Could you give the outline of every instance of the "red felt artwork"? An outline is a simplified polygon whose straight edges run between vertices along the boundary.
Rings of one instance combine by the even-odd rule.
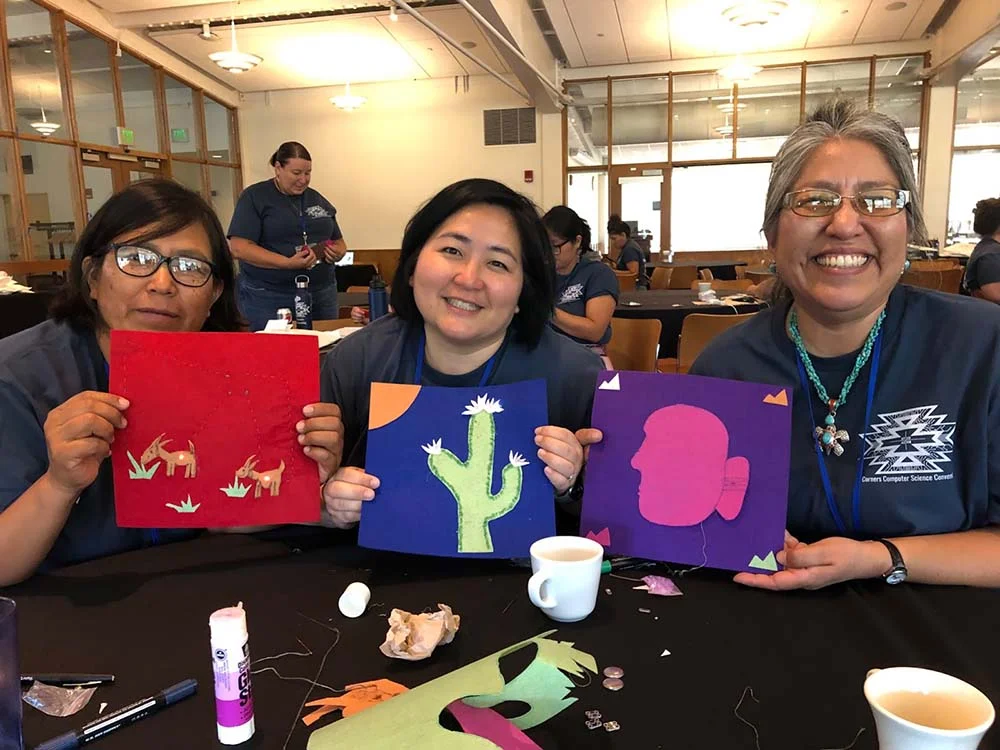
[[[302,452],[295,426],[305,405],[319,401],[319,359],[313,338],[232,333],[152,333],[115,330],[111,336],[110,393],[129,399],[126,428],[117,433],[112,449],[117,524],[122,527],[207,528],[320,521],[318,466]]]

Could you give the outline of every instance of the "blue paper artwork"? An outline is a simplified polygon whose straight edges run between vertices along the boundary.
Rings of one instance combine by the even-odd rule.
[[[380,383],[371,385],[366,471],[381,480],[375,499],[363,504],[358,543],[366,547],[427,555],[471,557],[528,557],[530,545],[537,539],[555,534],[553,488],[545,476],[534,440],[534,430],[548,423],[546,385],[542,379],[512,384],[467,388],[452,388]]]

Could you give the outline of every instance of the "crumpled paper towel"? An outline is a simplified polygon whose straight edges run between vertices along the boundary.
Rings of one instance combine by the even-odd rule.
[[[31,288],[17,283],[6,271],[0,271],[0,294],[8,294],[18,292],[32,292]]]
[[[459,629],[460,623],[460,616],[453,613],[451,608],[447,605],[439,603],[439,612],[415,614],[393,608],[388,619],[389,627],[385,641],[380,647],[381,652],[388,657],[414,661],[428,658],[437,646],[450,643]]]

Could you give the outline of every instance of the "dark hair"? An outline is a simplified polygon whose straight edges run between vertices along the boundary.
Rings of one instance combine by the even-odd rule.
[[[996,233],[1000,228],[1000,198],[991,198],[978,201],[974,210],[975,218],[973,228],[976,233],[984,237],[990,236]]]
[[[222,284],[222,292],[211,308],[202,331],[245,331],[246,326],[237,306],[233,260],[223,228],[210,205],[198,194],[171,180],[156,178],[133,183],[107,200],[85,227],[70,261],[69,280],[54,299],[50,311],[51,317],[82,330],[94,330],[103,325],[97,305],[90,295],[90,279],[100,275],[104,257],[117,237],[148,227],[147,231],[132,241],[139,243],[170,235],[196,223],[205,229],[212,252],[212,262],[215,267],[215,283]],[[89,269],[85,270],[84,260],[91,258]]]
[[[390,300],[395,313],[404,320],[423,324],[423,318],[416,304],[410,283],[420,252],[436,230],[451,216],[470,205],[482,204],[504,208],[514,221],[520,239],[523,284],[511,326],[515,338],[532,348],[536,346],[552,314],[555,296],[554,258],[546,231],[531,200],[501,183],[489,179],[475,178],[460,181],[446,187],[422,206],[407,224],[402,241],[399,262],[393,281]]]
[[[283,142],[270,158],[269,163],[272,167],[280,164],[283,168],[292,158],[297,158],[312,162],[311,153],[300,143],[295,141]]]
[[[548,230],[559,237],[573,242],[577,236],[581,236],[580,254],[591,251],[591,231],[588,223],[573,210],[567,206],[559,205],[552,208],[543,216],[542,220]]]
[[[631,235],[631,228],[629,224],[621,220],[620,216],[616,214],[612,214],[609,219],[607,226],[607,230],[609,234],[623,234],[629,239]]]

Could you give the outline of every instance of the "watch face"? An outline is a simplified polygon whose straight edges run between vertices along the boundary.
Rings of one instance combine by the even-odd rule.
[[[885,579],[888,584],[897,584],[906,580],[907,576],[907,572],[905,568],[894,568],[886,575]]]

